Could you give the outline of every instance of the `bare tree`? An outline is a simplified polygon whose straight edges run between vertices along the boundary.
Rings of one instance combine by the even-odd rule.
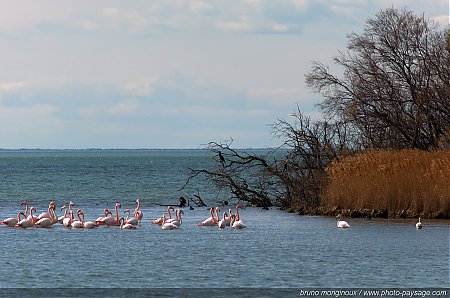
[[[287,153],[284,160],[284,167],[283,174],[285,177],[288,201],[285,205],[310,208],[319,206],[322,188],[326,180],[326,167],[334,160],[336,160],[343,156],[353,153],[355,144],[353,141],[347,124],[329,120],[313,121],[302,113],[297,106],[297,111],[291,115],[294,120],[292,124],[285,120],[278,120],[273,126],[274,135],[285,140],[282,147],[287,149]]]
[[[337,117],[343,121],[352,124],[355,134],[360,134],[360,141],[368,148],[415,148],[426,149],[449,144],[444,140],[450,136],[450,60],[447,30],[441,30],[431,21],[422,16],[416,16],[410,11],[391,8],[378,13],[374,19],[369,19],[362,34],[353,33],[348,36],[349,40],[346,52],[334,58],[334,62],[343,68],[343,78],[331,74],[326,66],[318,62],[314,62],[311,72],[305,77],[307,85],[324,96],[324,100],[319,106],[329,117]]]
[[[212,142],[207,145],[207,149],[211,151],[214,165],[211,169],[191,169],[191,175],[186,184],[192,179],[201,176],[207,180],[219,190],[226,189],[237,199],[248,202],[255,206],[268,207],[274,205],[286,208],[295,208],[306,207],[306,209],[318,207],[320,200],[321,188],[326,178],[326,168],[329,163],[342,155],[351,152],[351,139],[347,133],[347,124],[327,121],[312,121],[297,108],[297,112],[292,114],[293,123],[283,120],[279,120],[273,124],[274,136],[284,140],[281,146],[272,150],[260,151],[260,154],[230,148],[232,141],[221,143]]]

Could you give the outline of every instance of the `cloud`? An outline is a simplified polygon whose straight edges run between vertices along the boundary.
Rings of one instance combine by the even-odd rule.
[[[138,108],[135,102],[133,102],[129,101],[129,102],[120,103],[109,108],[109,109],[106,111],[112,115],[117,116],[121,116],[132,115]]]
[[[103,8],[102,10],[102,14],[105,16],[112,17],[119,15],[120,11],[118,8]]]
[[[241,15],[240,20],[232,21],[220,21],[216,23],[216,27],[221,30],[223,31],[244,32],[249,32],[254,30],[254,28],[250,22],[249,18],[246,16],[242,16]]]
[[[309,5],[309,0],[292,0],[294,7],[302,11],[306,11],[308,9]]]
[[[194,1],[189,3],[189,9],[192,13],[199,14],[209,14],[214,12],[215,10],[214,6],[207,2],[203,1]]]
[[[89,20],[82,20],[80,23],[80,27],[85,30],[89,31],[98,29],[98,25],[96,23]]]
[[[442,26],[446,26],[450,25],[450,17],[447,15],[439,15],[441,16],[432,17],[431,19],[437,23]]]
[[[260,105],[263,104],[273,107],[293,107],[297,101],[300,93],[300,91],[294,88],[285,89],[281,88],[275,89],[253,89],[248,91],[249,100],[256,104],[256,103]]]
[[[8,91],[17,90],[25,88],[28,84],[26,82],[20,81],[18,82],[5,82],[1,83],[0,81],[0,91]]]
[[[133,82],[129,82],[124,86],[124,90],[134,95],[142,96],[146,96],[152,94],[154,91],[154,85],[157,79],[153,78],[147,78],[142,80]]]

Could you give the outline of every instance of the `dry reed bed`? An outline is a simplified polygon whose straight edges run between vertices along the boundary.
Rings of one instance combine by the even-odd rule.
[[[419,216],[435,218],[450,218],[450,149],[444,149],[429,152],[417,150],[385,151],[376,151],[345,158],[332,164],[328,167],[329,181],[323,192],[322,203],[323,207],[327,209],[332,208],[346,211],[368,210],[375,216],[377,211],[382,210],[391,217],[414,217]]]

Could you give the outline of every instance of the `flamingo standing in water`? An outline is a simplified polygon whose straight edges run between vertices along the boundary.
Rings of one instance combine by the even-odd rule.
[[[91,221],[89,221],[85,222],[85,216],[83,211],[81,209],[79,213],[81,216],[81,218],[80,218],[84,228],[87,229],[92,229],[97,227],[99,226],[95,223]]]
[[[128,213],[127,217],[125,221],[127,223],[129,223],[136,226],[139,224],[139,219],[136,217],[130,217],[130,211],[131,210],[127,209],[123,212],[125,213],[123,214]],[[136,213],[135,214],[136,216]]]
[[[176,219],[166,219],[166,223],[171,223],[179,227],[181,226],[182,222],[181,214],[185,214],[184,213],[181,209],[177,208],[176,211]]]
[[[155,219],[151,221],[152,224],[156,224],[161,225],[163,221],[163,216],[162,216],[159,218]],[[171,206],[168,206],[167,210],[169,218],[169,219],[173,218],[171,216],[170,210],[174,211],[173,210],[175,209]]]
[[[340,228],[348,228],[351,226],[345,221],[341,220],[341,216],[339,213],[337,217],[336,216],[337,222],[337,227]]]
[[[112,216],[112,212],[110,211],[108,210],[110,209],[105,208],[104,211],[104,216],[98,217],[95,221],[96,223],[99,222],[103,221],[107,218],[105,217]]]
[[[227,212],[225,211],[224,210],[222,218],[218,223],[218,227],[221,228],[225,228],[226,224],[227,225],[226,223],[228,216]],[[230,222],[227,224],[230,225]]]
[[[29,220],[30,222],[33,217],[33,221],[34,223],[37,219],[37,217],[33,215],[27,213],[30,209],[29,210],[29,205],[27,201],[23,201],[20,206],[25,205],[25,213],[24,213],[28,220]]]
[[[5,225],[9,227],[14,227],[20,220],[20,211],[17,215],[17,217],[11,217],[4,219],[6,220],[0,221],[0,225]],[[23,212],[22,213],[23,215]]]
[[[137,227],[137,226],[127,222],[126,223],[124,217],[121,217],[119,220],[120,228],[123,229],[136,229]]]
[[[71,225],[73,229],[74,228],[84,228],[84,225],[80,216],[80,213],[83,211],[79,209],[78,208],[77,213],[78,220],[73,221]]]
[[[218,224],[219,220],[219,214],[220,208],[218,207],[215,208],[217,219],[214,215],[213,212],[214,208],[210,208],[210,214],[211,216],[200,223],[196,225],[199,226],[214,226]]]
[[[53,203],[54,204],[50,204],[49,210],[48,210],[52,218],[44,217],[40,219],[36,222],[35,221],[34,226],[41,228],[48,228],[50,227],[57,222],[59,221],[55,212],[56,205]]]
[[[241,220],[237,221],[236,220],[237,217],[236,214],[232,214],[230,221],[230,227],[234,228],[235,229],[241,229],[246,228],[246,226]]]
[[[134,212],[134,217],[138,219],[139,221],[142,220],[143,216],[143,212],[140,209],[140,200],[138,197],[136,200],[137,206]]]
[[[24,213],[22,212],[18,212],[17,217],[18,218],[13,218],[11,217],[6,219],[2,221],[0,221],[0,225],[5,225],[9,227],[14,227],[20,220],[20,215],[23,215],[25,217]]]
[[[63,209],[65,210],[63,215],[58,218],[58,222],[61,224],[63,224],[64,219],[68,217],[67,215],[68,209],[67,211],[67,206],[65,205],[63,205],[60,210],[62,211]]]
[[[69,217],[65,218],[64,217],[63,223],[64,227],[68,228],[72,227],[72,224],[74,220],[74,217],[73,210],[70,210],[69,213]]]
[[[118,210],[121,206],[121,204],[117,202],[115,206],[116,216],[115,218],[107,216],[101,220],[97,220],[96,223],[99,225],[104,225],[102,224],[109,226],[116,226],[120,225],[119,221],[119,217]]]
[[[19,227],[24,228],[32,227],[34,223],[34,220],[33,211],[37,210],[33,207],[31,207],[30,210],[30,216],[29,216],[22,220],[18,222],[15,226],[15,227]],[[23,214],[25,217],[25,214],[24,213],[20,213]]]
[[[48,218],[53,219],[53,214],[51,210],[49,209],[53,208],[53,213],[56,206],[56,205],[53,201],[49,204],[48,208],[48,212],[41,213],[37,218],[37,221],[41,220],[39,219]]]
[[[418,222],[416,224],[416,228],[417,230],[422,229],[423,226],[421,222],[421,218],[419,216]]]
[[[162,217],[163,219],[161,226],[163,230],[169,230],[176,229],[179,227],[173,223],[167,222],[166,223],[166,218],[164,214],[163,215]]]
[[[243,208],[239,205],[237,205],[236,208],[236,213],[232,215],[231,221],[230,222],[230,226],[236,229],[241,229],[246,228],[246,226],[240,218],[239,212],[239,208]]]

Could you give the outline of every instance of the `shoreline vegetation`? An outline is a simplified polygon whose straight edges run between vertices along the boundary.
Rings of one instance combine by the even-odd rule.
[[[450,27],[440,28],[433,21],[406,9],[387,8],[367,20],[361,33],[350,32],[346,49],[333,58],[333,65],[341,70],[338,74],[331,73],[329,65],[313,60],[311,69],[305,76],[306,86],[323,98],[317,105],[323,115],[322,119],[312,119],[297,106],[297,111],[291,114],[291,120],[279,119],[272,125],[273,136],[282,140],[282,145],[270,154],[263,156],[231,149],[232,140],[220,142],[211,142],[205,147],[212,151],[216,167],[212,169],[191,169],[191,179],[200,176],[206,179],[219,190],[227,189],[233,197],[252,205],[267,208],[274,205],[300,214],[388,218],[450,218],[450,67]]]
[[[303,205],[292,206],[289,211],[301,214],[334,216],[339,213],[347,217],[410,218],[415,218],[419,217],[437,219],[450,219],[450,149],[444,149],[429,151],[406,149],[398,151],[379,151],[369,152],[347,157],[333,163],[327,168],[328,178],[321,199],[321,203],[319,207],[308,208]]]

